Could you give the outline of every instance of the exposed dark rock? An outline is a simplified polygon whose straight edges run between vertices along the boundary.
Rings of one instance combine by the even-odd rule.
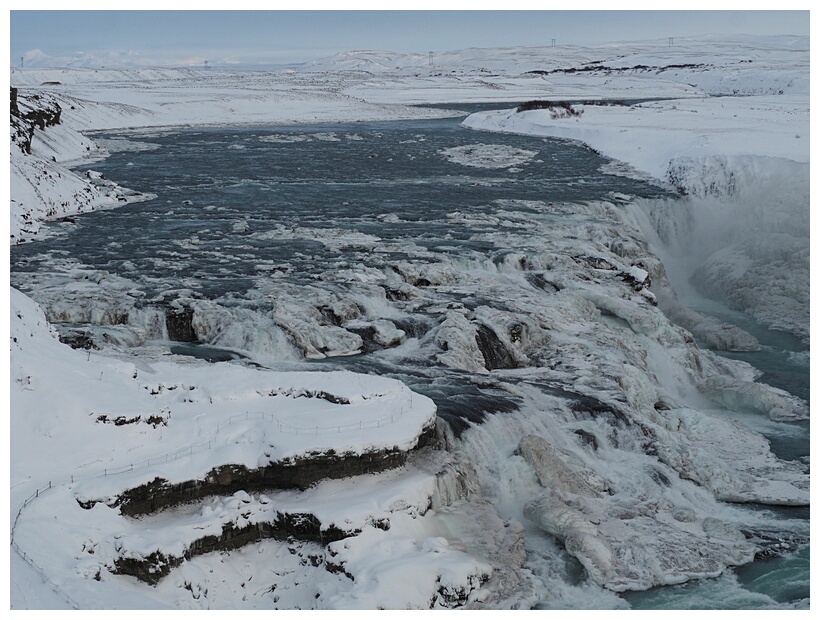
[[[70,333],[59,333],[59,339],[61,343],[69,345],[72,348],[77,349],[88,350],[93,349],[97,350],[101,348],[95,343],[92,335],[88,333],[78,332],[72,332]]]
[[[351,332],[355,333],[361,337],[362,343],[361,352],[365,354],[384,349],[385,347],[376,341],[377,330],[372,324],[371,326],[357,327],[347,327],[346,329]]]
[[[343,574],[352,581],[354,580],[354,576],[346,570],[342,564],[338,564],[330,561],[326,561],[325,566],[326,570],[334,574]]]
[[[349,321],[360,318],[366,314],[366,310],[352,300],[340,300],[331,306],[325,305],[318,308],[323,317],[332,325],[339,326]]]
[[[535,272],[527,272],[525,275],[526,280],[534,287],[547,292],[559,292],[561,289],[555,284],[547,280],[546,279],[543,273]]]
[[[327,306],[323,306],[318,308],[320,313],[327,323],[336,326],[341,326],[342,322],[341,318],[335,313],[331,307]]]
[[[20,114],[17,101],[18,95],[18,89],[14,87],[10,87],[10,111],[11,115],[15,116],[19,116]]]
[[[605,259],[597,257],[591,257],[587,256],[581,258],[580,261],[581,261],[590,267],[594,269],[606,270],[611,271],[617,268]]]
[[[403,466],[409,453],[396,448],[361,454],[337,454],[333,451],[301,457],[285,462],[278,462],[256,469],[249,469],[243,465],[227,464],[213,468],[202,480],[191,480],[174,484],[158,477],[152,481],[124,492],[113,503],[124,515],[135,516],[152,513],[176,505],[200,500],[207,497],[229,495],[241,490],[248,492],[262,492],[274,489],[305,489],[324,479],[336,479],[384,471]],[[435,424],[431,424],[421,435],[414,449],[419,449],[436,440]]]
[[[809,537],[799,534],[791,532],[775,531],[753,530],[741,530],[745,537],[756,545],[758,549],[755,554],[755,561],[766,560],[771,559],[795,552],[802,546],[809,544]]]
[[[407,318],[393,319],[393,322],[397,329],[404,331],[407,338],[420,338],[426,334],[431,328],[430,322],[416,317],[405,317]]]
[[[550,111],[551,118],[558,118],[577,117],[582,115],[583,111],[574,109],[570,103],[565,101],[532,100],[521,104],[516,108],[516,112],[521,112],[542,109],[546,109]]]
[[[140,421],[140,416],[136,416],[131,418],[127,418],[124,416],[119,416],[115,418],[109,419],[107,415],[98,415],[96,421],[102,423],[112,423],[117,426],[121,426],[136,423]]]
[[[614,73],[637,72],[642,72],[653,71],[659,73],[667,70],[680,69],[701,69],[708,66],[704,64],[674,64],[659,66],[653,66],[641,64],[625,67],[613,67],[602,65],[600,61],[588,63],[580,67],[572,67],[556,69],[550,71],[540,70],[531,70],[526,73],[542,75],[586,73],[602,73],[608,75]],[[601,102],[582,102],[587,105]]]
[[[190,308],[186,308],[178,309],[169,307],[166,311],[166,326],[169,340],[184,342],[199,342],[193,325],[194,310]]]
[[[634,291],[638,292],[642,290],[651,286],[651,280],[648,276],[642,281],[635,278],[632,274],[625,272],[621,273],[621,277]]]
[[[589,432],[582,429],[577,429],[573,432],[578,436],[584,444],[591,447],[596,452],[598,448],[598,443],[597,439],[595,435]]]
[[[112,424],[119,426],[134,424],[143,421],[142,416],[138,415],[127,419],[125,416],[119,416],[111,418],[106,414],[99,414],[96,419],[97,423]],[[155,428],[160,425],[165,426],[167,425],[167,420],[161,416],[153,415],[145,418],[144,423],[151,425]]]
[[[511,368],[518,368],[520,365],[516,359],[492,329],[483,324],[478,324],[476,335],[476,342],[485,360],[485,367],[489,370]]]
[[[60,124],[62,108],[57,101],[47,95],[29,95],[22,98],[16,88],[11,87],[10,95],[11,133],[11,141],[18,144],[23,152],[31,155],[31,142],[36,127],[44,131],[46,127]]]
[[[386,299],[390,301],[406,301],[417,296],[419,294],[412,287],[405,285],[401,288],[392,288],[388,286],[382,286],[385,292]]]
[[[157,550],[143,558],[120,557],[115,560],[113,573],[131,575],[154,586],[174,568],[196,556],[216,551],[227,551],[240,548],[250,543],[271,538],[284,541],[294,539],[325,544],[357,534],[356,530],[344,531],[332,524],[323,528],[322,524],[314,515],[307,513],[287,513],[277,512],[274,520],[270,522],[251,523],[243,527],[238,527],[233,523],[224,523],[221,535],[208,535],[189,543],[182,557],[168,556]]]
[[[131,575],[151,585],[155,585],[174,568],[180,565],[184,559],[176,558],[166,556],[159,551],[155,551],[146,557],[138,559],[131,557],[120,557],[115,560],[115,567],[112,573]]]
[[[292,398],[318,398],[334,404],[347,405],[351,404],[350,400],[345,397],[339,396],[323,391],[314,391],[303,388],[298,389],[282,390],[275,390],[265,391],[263,395],[270,396],[276,396],[280,395]]]
[[[658,469],[654,467],[648,467],[647,471],[650,477],[657,483],[665,487],[671,487],[671,482],[667,476],[662,472]]]
[[[572,394],[573,403],[569,407],[576,413],[586,417],[595,418],[602,416],[611,417],[627,426],[631,425],[629,418],[619,409],[601,401],[593,397],[580,394]]]
[[[34,125],[29,123],[22,119],[12,115],[11,120],[11,142],[17,144],[24,153],[31,154],[31,142],[34,132]]]

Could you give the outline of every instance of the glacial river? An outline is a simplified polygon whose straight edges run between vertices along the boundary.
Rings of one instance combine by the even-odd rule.
[[[580,144],[532,137],[478,133],[460,128],[458,119],[335,125],[187,129],[94,136],[112,155],[87,167],[125,187],[156,195],[153,199],[56,222],[50,239],[11,249],[11,282],[47,308],[65,338],[84,338],[123,354],[133,352],[150,359],[170,355],[193,356],[211,360],[243,359],[273,368],[340,368],[391,375],[436,400],[440,415],[459,433],[490,416],[502,419],[549,406],[558,393],[555,382],[544,383],[485,330],[477,336],[491,376],[437,361],[442,353],[441,339],[430,336],[449,311],[475,316],[491,326],[521,311],[521,285],[545,295],[561,286],[546,275],[558,266],[524,265],[527,256],[551,256],[556,244],[572,244],[559,231],[569,224],[605,245],[618,228],[594,208],[568,209],[565,205],[623,204],[634,198],[669,198],[665,189],[618,173],[616,166]],[[803,606],[808,604],[808,549],[727,571],[718,579],[621,595],[590,585],[580,565],[549,537],[528,524],[528,568],[546,584],[541,607],[730,608]],[[746,362],[760,366],[769,382],[808,400],[808,363],[804,345],[747,323],[764,345],[763,353],[742,354]],[[464,442],[475,461],[486,494],[495,500],[503,517],[522,519],[516,472],[491,461],[513,453],[509,443]],[[808,461],[808,423],[787,424],[755,419],[750,424],[769,438],[779,458]],[[754,509],[771,528],[805,533],[809,509]],[[179,319],[160,325],[169,308]],[[712,314],[733,315],[712,302]]]

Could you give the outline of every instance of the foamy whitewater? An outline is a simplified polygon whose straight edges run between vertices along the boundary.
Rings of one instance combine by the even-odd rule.
[[[20,88],[11,141],[10,484],[11,608],[192,609],[463,609],[808,608],[809,123],[808,38],[679,41],[681,45],[620,44],[594,49],[471,50],[438,56],[435,69],[421,56],[370,52],[343,54],[283,74],[155,70],[14,70],[11,84]],[[515,105],[533,99],[571,102],[517,112]],[[497,104],[471,113],[468,102]]]

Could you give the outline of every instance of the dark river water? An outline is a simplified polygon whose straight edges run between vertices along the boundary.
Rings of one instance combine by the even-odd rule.
[[[137,272],[145,282],[157,280],[149,295],[182,277],[195,278],[198,291],[210,298],[247,290],[259,275],[258,265],[290,265],[288,278],[295,282],[319,273],[326,265],[369,260],[367,252],[351,254],[350,247],[335,252],[315,240],[278,238],[274,244],[263,233],[285,227],[345,230],[378,237],[386,244],[408,240],[436,251],[486,250],[474,239],[475,227],[454,227],[445,214],[455,211],[486,211],[499,199],[571,202],[607,199],[612,191],[643,196],[662,195],[659,189],[631,179],[603,174],[598,170],[606,161],[587,149],[569,143],[516,136],[491,137],[491,142],[535,153],[520,169],[469,167],[448,161],[439,151],[488,140],[448,119],[434,121],[261,128],[188,130],[171,134],[134,137],[158,148],[139,152],[120,152],[90,166],[124,186],[158,194],[156,199],[113,212],[100,212],[81,217],[72,233],[47,242],[53,253],[66,252],[84,265],[117,273]],[[41,244],[14,249],[14,272],[38,268],[25,260],[44,252]],[[194,238],[196,251],[183,251],[178,242]]]
[[[612,201],[669,196],[663,189],[636,179],[604,173],[607,160],[576,143],[521,136],[488,134],[461,129],[458,119],[284,127],[213,128],[94,136],[112,151],[107,159],[87,166],[122,186],[156,195],[153,199],[80,216],[52,225],[57,234],[44,241],[11,248],[11,283],[40,301],[49,295],[54,307],[66,306],[66,316],[73,316],[68,295],[60,302],[61,288],[96,271],[127,278],[127,294],[147,304],[180,297],[213,302],[233,312],[230,322],[261,322],[274,313],[272,295],[304,287],[312,295],[327,296],[326,316],[338,323],[345,311],[338,309],[348,281],[410,261],[462,260],[465,270],[487,262],[499,264],[515,248],[505,247],[499,229],[538,236],[526,214],[542,213],[546,204]],[[799,554],[740,569],[708,583],[655,590],[625,597],[633,607],[764,607],[808,599],[808,550]],[[429,357],[398,361],[365,354],[330,355],[309,365],[391,374],[436,400],[440,415],[458,427],[491,413],[515,411],[518,400],[509,393],[477,384],[460,373],[430,367]],[[222,343],[158,342],[150,337],[139,345],[164,347],[172,352],[227,359],[244,354],[263,364],[305,365],[305,361],[279,354],[275,344],[239,346]],[[504,291],[466,290],[448,292],[409,318],[393,320],[406,334],[422,336],[441,307],[504,307]],[[808,443],[779,428],[773,434],[785,459],[808,456]],[[808,367],[791,391],[808,398]],[[303,309],[287,309],[288,317],[301,320]],[[778,367],[764,369],[777,385]],[[796,381],[790,370],[780,384]],[[75,320],[68,318],[67,328],[77,328]],[[329,343],[326,352],[345,345]],[[277,308],[288,306],[277,296]]]

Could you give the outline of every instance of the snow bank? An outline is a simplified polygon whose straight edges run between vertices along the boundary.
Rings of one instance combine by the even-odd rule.
[[[660,243],[655,248],[666,255],[667,271],[678,278],[672,282],[678,290],[685,290],[690,277],[702,293],[723,300],[730,307],[748,312],[760,323],[808,339],[809,293],[809,140],[809,101],[803,94],[654,102],[630,106],[584,106],[583,116],[556,120],[545,110],[483,112],[470,115],[463,125],[475,129],[543,135],[582,141],[603,154],[621,161],[690,196],[686,201],[642,203],[655,230],[645,230]]]
[[[39,434],[48,412],[61,412],[48,419],[56,434],[75,433],[98,436],[100,446],[108,445],[117,434],[128,436],[154,436],[151,443],[131,451],[125,462],[114,444],[100,453],[94,469],[116,469],[192,446],[192,438],[199,456],[169,463],[168,472],[178,470],[180,475],[197,475],[195,469],[232,458],[254,468],[264,449],[268,459],[281,460],[313,452],[360,452],[376,445],[406,450],[414,446],[422,430],[429,427],[435,419],[435,406],[428,398],[414,394],[396,380],[345,373],[279,373],[229,365],[183,366],[169,363],[138,369],[129,364],[69,348],[56,340],[40,308],[22,294],[11,288],[13,357],[12,372],[12,410],[29,412],[26,417],[15,416],[18,435],[49,444],[50,439]],[[12,478],[21,478],[31,468],[29,448],[18,447],[12,451]],[[49,447],[53,462],[59,462],[63,471],[80,467],[70,441],[65,452]],[[124,426],[105,423],[119,418],[137,421]],[[147,465],[141,475],[150,478],[158,469]],[[253,441],[259,449],[232,448]],[[79,468],[75,478],[85,477]]]
[[[782,95],[784,96],[729,97],[656,101],[627,106],[575,106],[583,111],[583,115],[566,118],[552,118],[548,110],[476,112],[464,121],[464,127],[490,131],[501,131],[579,140],[608,157],[622,161],[663,181],[668,179],[670,168],[681,156],[699,160],[711,156],[753,156],[782,158],[800,162],[809,162],[809,100],[807,95]]]
[[[10,215],[10,239],[12,243],[27,241],[42,234],[40,222],[47,220],[99,209],[123,205],[146,197],[105,180],[99,175],[82,177],[69,170],[70,163],[103,155],[95,143],[62,122],[50,125],[34,123],[22,117],[52,108],[58,110],[60,118],[65,119],[58,97],[39,95],[18,95],[17,102],[20,117],[17,122],[31,130],[30,153],[13,134],[10,149],[10,183],[12,189]]]
[[[112,576],[116,558],[181,557],[197,538],[224,531],[228,524],[237,529],[284,514],[314,515],[324,526],[346,532],[339,546],[315,551],[338,569],[324,569],[324,559],[303,570],[306,579],[331,583],[320,604],[336,607],[448,607],[465,604],[493,572],[489,564],[451,546],[432,513],[422,520],[432,505],[441,508],[465,495],[452,491],[462,485],[441,460],[417,461],[417,466],[371,477],[323,483],[304,493],[285,491],[253,496],[244,492],[139,520],[129,520],[102,503],[84,510],[77,500],[110,495],[160,474],[176,480],[196,477],[213,464],[228,462],[256,465],[256,456],[265,450],[265,459],[289,459],[306,453],[368,451],[377,446],[409,450],[436,416],[431,399],[412,393],[396,380],[345,373],[279,373],[229,365],[131,364],[68,348],[57,341],[42,312],[31,300],[12,288],[11,432],[14,440],[11,455],[12,511],[47,479],[48,485],[15,519],[15,544],[35,566],[49,567],[46,577],[81,606],[129,607],[132,599],[115,602],[116,593],[128,586],[127,578]],[[397,599],[385,580],[398,579],[406,584],[411,577],[416,585]],[[417,572],[419,561],[436,570]],[[373,564],[374,549],[384,557]],[[56,527],[50,515],[63,515]]]

